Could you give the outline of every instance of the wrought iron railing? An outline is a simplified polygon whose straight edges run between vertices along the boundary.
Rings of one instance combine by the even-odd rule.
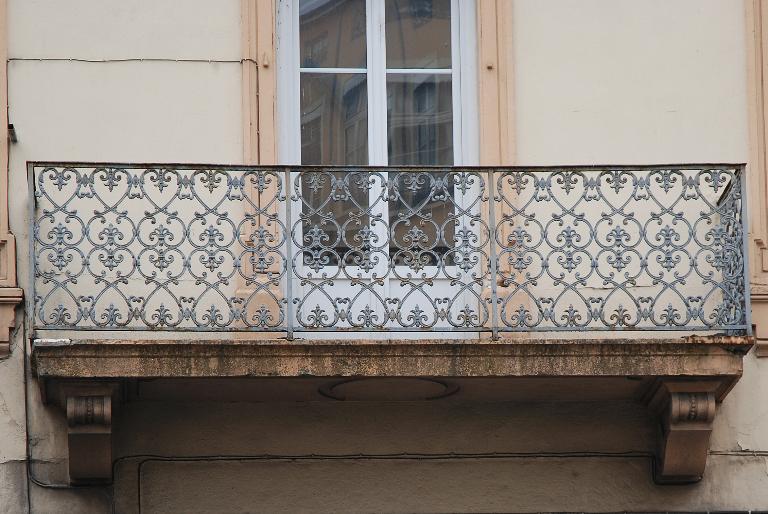
[[[242,166],[31,163],[28,168],[34,199],[30,215],[33,328],[75,330],[178,330],[303,332],[349,330],[374,331],[490,331],[673,330],[749,332],[749,302],[745,245],[744,170],[741,165],[609,166],[533,168],[426,168],[246,167]]]

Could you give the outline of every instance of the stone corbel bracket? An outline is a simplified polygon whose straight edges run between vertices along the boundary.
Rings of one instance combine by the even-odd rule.
[[[702,479],[706,465],[711,432],[716,411],[716,392],[720,386],[719,382],[659,380],[647,398],[649,409],[657,415],[660,422],[660,430],[654,467],[654,481],[660,484],[676,484],[695,483]]]
[[[61,384],[57,391],[56,403],[66,412],[67,424],[69,475],[71,483],[100,483],[112,481],[112,440],[113,408],[118,397],[119,387],[117,383],[97,383],[73,383]]]

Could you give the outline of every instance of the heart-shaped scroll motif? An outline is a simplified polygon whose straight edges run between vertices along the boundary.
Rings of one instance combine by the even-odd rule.
[[[175,212],[177,208],[174,204],[179,200],[193,200],[192,185],[191,178],[181,170],[158,167],[160,168],[151,168],[138,175],[138,191],[140,202],[135,202],[143,207],[143,211],[149,218],[161,213]],[[189,207],[195,204],[191,201]]]
[[[183,187],[179,199],[188,208],[184,212],[188,215],[193,213],[197,217],[225,217],[229,214],[226,209],[232,206],[233,199],[242,205],[241,199],[245,196],[243,176],[232,176],[224,170],[216,169],[203,169],[194,171],[189,178],[189,198],[183,191],[187,187]]]

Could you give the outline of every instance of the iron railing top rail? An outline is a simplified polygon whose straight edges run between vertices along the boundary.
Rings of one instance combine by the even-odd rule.
[[[317,331],[487,331],[676,330],[750,333],[744,164],[705,164],[502,166],[485,167],[248,165],[29,161],[31,191],[30,304],[35,330],[169,330],[306,332]],[[218,181],[222,174],[239,174],[243,181]],[[341,170],[350,178],[334,179]]]
[[[170,162],[133,162],[28,160],[27,165],[28,170],[35,168],[48,167],[94,168],[99,167],[134,169],[149,168],[171,168],[191,170],[216,169],[238,171],[244,171],[258,169],[306,169],[363,170],[438,170],[498,170],[515,171],[538,170],[543,172],[560,170],[593,172],[604,170],[622,170],[626,171],[660,169],[694,169],[745,168],[748,164],[741,162],[660,163],[638,164],[615,163],[599,164],[542,164],[527,165],[523,164],[511,165],[453,165],[449,166],[437,165],[321,165],[297,164],[252,164],[196,163]]]

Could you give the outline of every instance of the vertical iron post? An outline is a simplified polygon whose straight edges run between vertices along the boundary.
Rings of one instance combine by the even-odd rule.
[[[748,219],[749,215],[748,204],[748,188],[746,176],[746,168],[743,164],[736,168],[739,175],[740,193],[741,198],[739,204],[740,216],[739,216],[742,227],[742,243],[744,283],[744,292],[745,310],[744,317],[746,334],[752,336],[751,288],[750,287],[750,277],[751,273],[749,260],[750,242]]]
[[[498,278],[496,244],[496,236],[497,230],[495,212],[495,186],[493,169],[488,169],[487,173],[488,189],[489,219],[490,266],[491,305],[492,323],[491,327],[493,340],[499,340],[499,323],[497,310],[498,304],[497,282]]]
[[[286,232],[285,236],[286,242],[286,291],[285,295],[286,303],[286,336],[288,340],[293,340],[294,336],[293,310],[292,308],[293,298],[292,287],[293,277],[293,257],[292,218],[292,204],[291,171],[290,167],[284,167],[286,219]]]

